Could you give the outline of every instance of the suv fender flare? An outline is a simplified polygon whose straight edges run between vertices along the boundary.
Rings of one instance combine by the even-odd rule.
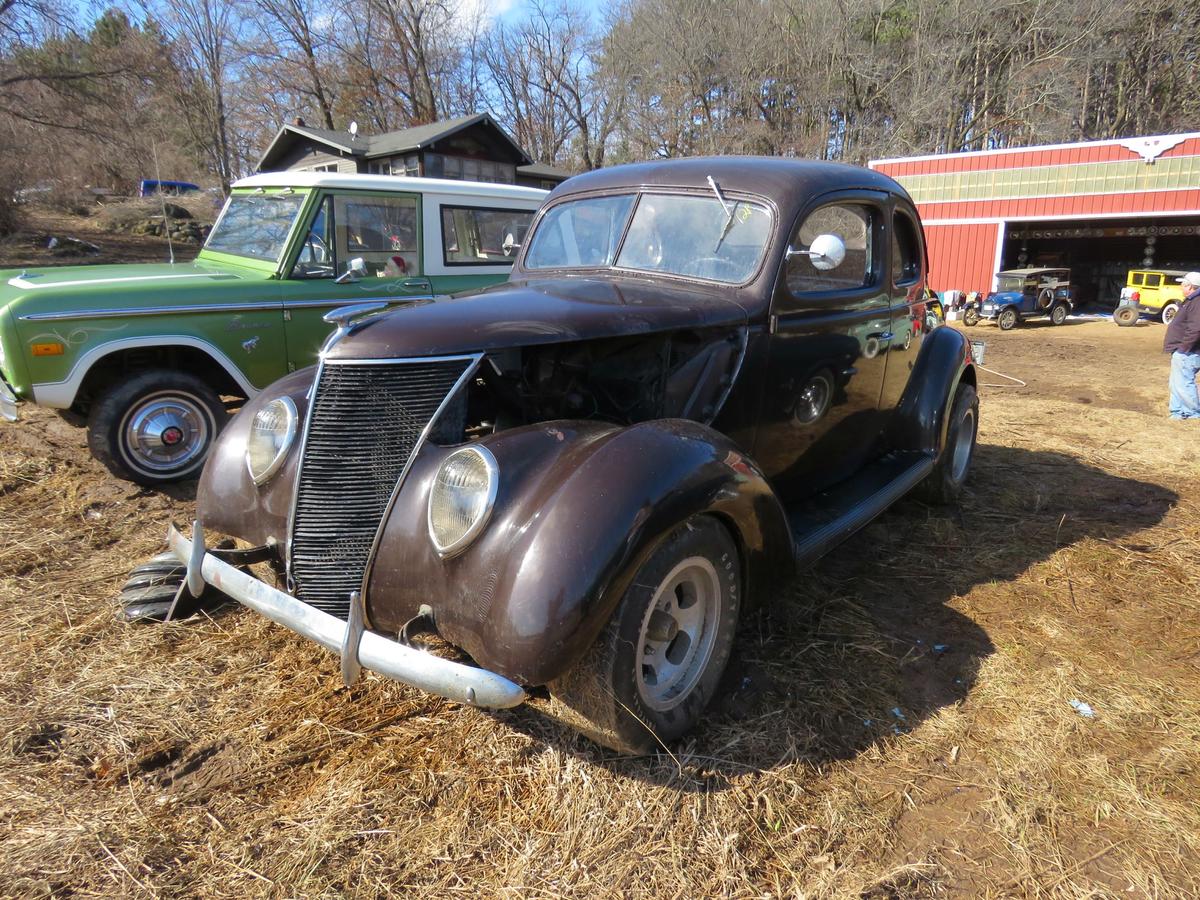
[[[430,486],[442,461],[454,448],[425,446],[411,469],[382,534],[368,589],[368,611],[373,627],[398,631],[422,604],[430,604],[439,633],[488,668],[527,684],[546,684],[561,674],[588,649],[609,619],[639,567],[663,538],[691,516],[710,513],[729,529],[741,556],[743,596],[760,595],[791,574],[791,538],[781,504],[755,463],[725,437],[696,421],[652,420],[624,428],[586,420],[546,422],[501,432],[481,441],[496,457],[500,486],[490,520],[473,544],[453,559],[439,559],[428,536],[426,511]]]
[[[939,456],[945,444],[948,418],[959,384],[964,382],[977,387],[977,382],[969,339],[954,328],[938,328],[931,332],[922,343],[921,349],[895,413],[892,425],[889,446],[900,450],[924,452]]]
[[[219,366],[245,391],[248,398],[252,398],[259,392],[227,355],[209,342],[187,335],[160,335],[151,337],[126,338],[103,343],[90,349],[75,362],[66,379],[58,382],[43,382],[32,385],[34,400],[38,405],[67,410],[74,403],[80,387],[93,366],[109,355],[129,349],[183,347],[199,350],[207,355]]]

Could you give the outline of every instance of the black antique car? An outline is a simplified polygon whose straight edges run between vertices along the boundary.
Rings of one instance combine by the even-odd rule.
[[[913,203],[900,186],[877,172],[836,164],[765,158],[703,158],[609,168],[573,178],[550,194],[519,249],[510,281],[481,293],[380,312],[370,303],[329,314],[337,326],[316,367],[290,374],[246,404],[222,434],[202,476],[191,537],[169,530],[170,556],[136,572],[126,596],[135,612],[160,613],[173,597],[150,576],[178,567],[180,608],[207,590],[227,595],[340,654],[347,683],[368,669],[466,704],[508,708],[524,701],[531,686],[547,686],[554,711],[609,747],[642,748],[679,736],[696,722],[723,674],[740,616],[778,593],[777,586],[911,491],[933,502],[953,501],[967,476],[976,440],[978,405],[968,342],[956,329],[927,327],[924,241]],[[275,587],[250,573],[250,565],[266,562],[275,573]],[[237,538],[237,549],[220,549],[216,537]]]

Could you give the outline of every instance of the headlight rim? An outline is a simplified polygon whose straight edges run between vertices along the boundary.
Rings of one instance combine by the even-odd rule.
[[[487,447],[477,444],[472,444],[454,450],[443,459],[435,472],[426,501],[426,515],[427,533],[434,549],[442,560],[449,560],[459,555],[467,549],[490,522],[498,494],[499,482],[499,470],[498,463],[494,455]],[[488,477],[488,489],[483,513],[479,517],[459,538],[445,547],[441,546],[435,534],[432,517],[433,511],[433,500],[438,478],[446,465],[458,455],[475,454],[483,461]]]
[[[283,441],[275,457],[261,474],[256,475],[251,465],[249,447],[250,434],[247,435],[247,445],[244,456],[247,471],[256,486],[260,487],[272,479],[282,467],[289,454],[299,430],[299,414],[295,403],[290,396],[283,395],[273,398],[257,410],[250,424],[251,431],[259,413],[275,403],[282,403],[286,412],[286,427]]]

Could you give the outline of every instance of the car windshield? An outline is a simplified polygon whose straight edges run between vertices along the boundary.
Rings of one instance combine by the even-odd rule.
[[[1018,275],[1007,275],[1001,274],[997,276],[997,290],[1003,292],[1014,291],[1019,292],[1023,291],[1026,277]]]
[[[528,268],[616,267],[699,278],[737,284],[746,281],[757,269],[771,231],[771,215],[764,204],[714,196],[671,194],[642,194],[634,208],[634,196],[624,195],[565,202],[548,211],[534,232],[524,264]],[[622,233],[627,234],[618,251]],[[634,212],[626,230],[631,208]]]
[[[231,197],[208,238],[204,249],[275,262],[281,256],[290,231],[306,195],[294,193],[234,193]]]

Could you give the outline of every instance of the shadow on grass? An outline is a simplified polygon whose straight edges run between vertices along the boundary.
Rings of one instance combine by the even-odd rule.
[[[695,732],[662,753],[633,759],[605,751],[546,716],[536,704],[497,715],[504,723],[549,744],[632,778],[685,790],[719,790],[740,774],[797,761],[819,764],[854,756],[969,696],[981,663],[995,650],[984,628],[947,602],[981,584],[1013,581],[1060,549],[1088,538],[1115,539],[1158,524],[1179,497],[1158,485],[1111,475],[1065,454],[981,445],[959,507],[930,507],[907,498],[815,565],[764,608],[743,621],[724,683]]]

